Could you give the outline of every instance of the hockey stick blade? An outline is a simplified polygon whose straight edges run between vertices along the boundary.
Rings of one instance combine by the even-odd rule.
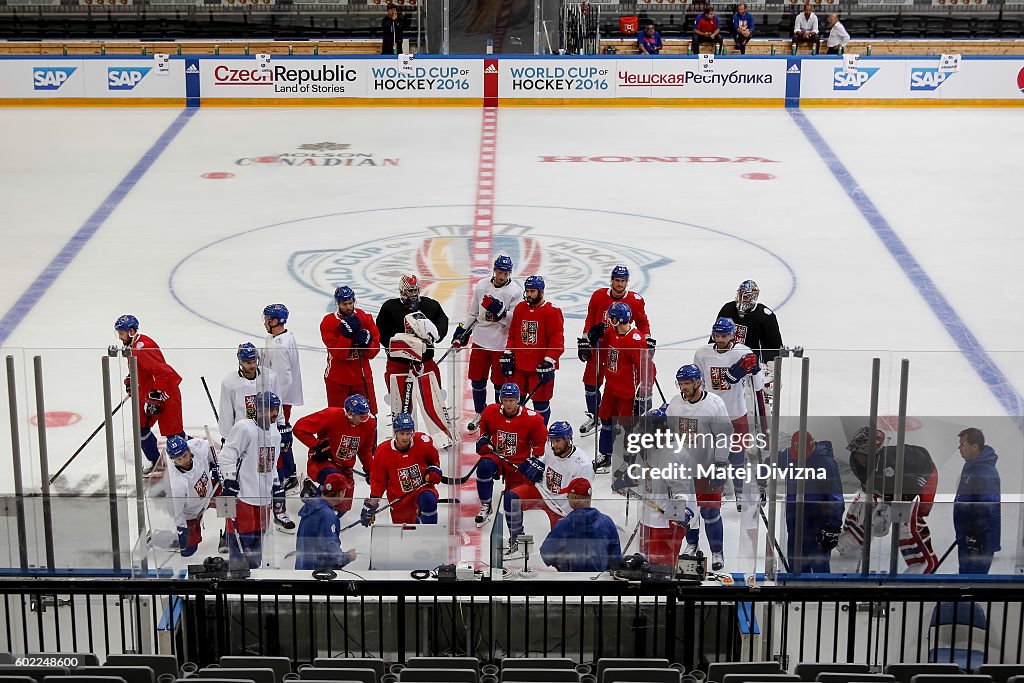
[[[50,479],[49,484],[53,484],[75,459],[86,447],[91,441],[105,426],[107,420],[104,420],[86,439],[82,444]],[[116,407],[111,412],[111,416],[115,415],[121,408],[131,395],[126,395]]]
[[[442,476],[442,483],[449,485],[462,485],[468,483],[468,482],[478,468],[479,460],[466,475],[458,478],[453,478],[446,476]]]

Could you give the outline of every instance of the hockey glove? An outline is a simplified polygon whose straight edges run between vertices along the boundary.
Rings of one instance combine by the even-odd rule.
[[[376,511],[378,507],[378,503],[372,502],[370,500],[366,500],[360,513],[360,522],[365,528],[373,524]]]
[[[971,535],[966,535],[960,540],[963,547],[967,554],[974,555],[979,555],[984,553],[984,546],[981,539],[979,537]]]
[[[726,471],[728,467],[728,461],[720,462],[716,461],[713,468],[711,468],[710,475],[708,479],[708,484],[713,488],[720,489],[724,488],[726,481]]]
[[[341,320],[339,327],[339,332],[347,338],[353,339],[355,335],[361,328],[361,324],[358,317],[354,314],[352,314]]]
[[[492,440],[487,436],[481,436],[476,443],[476,451],[478,455],[493,455],[495,451]]]
[[[153,390],[148,393],[144,406],[144,412],[148,415],[156,415],[160,413],[167,398],[167,394],[165,392]]]
[[[456,348],[461,348],[468,345],[472,330],[461,323],[460,323],[454,332],[452,338],[452,346]]]
[[[366,329],[359,329],[355,334],[351,345],[355,348],[368,348],[372,341],[372,335],[370,331]]]
[[[509,378],[513,376],[515,368],[515,360],[513,352],[509,350],[505,350],[499,360],[500,366],[503,376]]]
[[[586,337],[580,337],[577,339],[578,355],[579,359],[584,363],[589,362],[592,357],[592,347],[588,338]]]
[[[211,463],[210,468],[210,473],[211,479],[214,484],[219,484],[222,479],[219,467],[216,463]]]
[[[239,493],[239,486],[237,480],[233,479],[226,479],[223,481],[222,492],[222,496],[236,497]]]
[[[286,423],[278,426],[279,433],[281,438],[281,452],[282,454],[291,452],[293,441],[292,425]]]
[[[314,462],[321,463],[326,462],[330,459],[331,453],[331,448],[329,440],[321,440],[312,448],[309,451],[308,457],[312,459]]]
[[[651,408],[652,400],[649,394],[645,396],[639,393],[634,399],[633,406],[633,416],[640,416],[646,414]]]
[[[831,551],[837,546],[842,528],[829,524],[825,524],[819,532],[817,542],[820,549],[824,551]]]
[[[481,303],[482,307],[488,311],[494,321],[498,321],[502,319],[505,314],[504,302],[489,295],[485,295],[483,298]]]
[[[126,393],[130,396],[132,395],[131,386],[131,380],[130,376],[124,377],[124,384]]]
[[[646,343],[648,350],[652,351],[652,352],[656,349],[657,343],[655,339],[649,336],[646,339]]]
[[[663,429],[667,427],[667,416],[666,412],[669,404],[664,404],[661,406],[648,411],[646,415],[649,419],[651,428],[656,429]]]
[[[442,482],[442,470],[436,466],[428,466],[424,474],[424,480],[426,484],[436,486]]]
[[[726,379],[731,384],[736,384],[744,377],[749,374],[755,374],[761,370],[756,355],[752,353],[747,353],[730,367],[726,373]]]
[[[539,458],[535,457],[529,457],[522,463],[518,467],[519,472],[530,482],[535,484],[541,481],[545,470],[545,466]]]
[[[554,363],[550,358],[545,358],[542,362],[537,365],[536,370],[538,378],[538,388],[554,380]]]
[[[685,509],[683,519],[679,520],[673,519],[669,521],[671,527],[675,527],[684,532],[689,531],[691,522],[694,517],[694,510],[688,506]]]
[[[877,537],[885,536],[889,533],[891,522],[891,512],[890,505],[884,502],[880,502],[875,504],[872,511],[872,534]]]
[[[588,331],[587,336],[591,346],[597,346],[604,335],[608,325],[602,322],[599,322],[592,326]]]

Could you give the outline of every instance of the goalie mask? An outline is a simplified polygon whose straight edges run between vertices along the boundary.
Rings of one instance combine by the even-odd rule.
[[[409,310],[414,311],[418,310],[420,303],[420,286],[417,275],[407,274],[401,277],[400,281],[399,290],[400,298],[406,305]]]
[[[752,280],[745,280],[738,287],[735,299],[739,315],[743,316],[753,311],[756,306],[759,293],[759,289],[756,283]]]

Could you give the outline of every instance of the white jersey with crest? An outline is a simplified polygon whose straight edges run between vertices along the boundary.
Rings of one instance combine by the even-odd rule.
[[[259,368],[254,379],[248,379],[242,376],[239,369],[225,377],[221,384],[218,425],[222,438],[226,437],[238,420],[255,418],[254,398],[257,394],[268,391],[275,393],[281,398],[277,376],[275,371]],[[283,411],[280,411],[278,423],[284,424]]]
[[[732,347],[723,352],[719,352],[713,343],[697,349],[693,361],[702,371],[704,388],[722,397],[731,419],[736,419],[748,413],[743,383],[749,381],[745,378],[736,384],[730,384],[725,377],[727,370],[744,356],[753,352],[746,346],[735,342]],[[764,376],[759,373],[748,377],[755,392],[764,388]]]
[[[513,310],[519,302],[523,300],[523,289],[520,283],[512,279],[500,288],[495,286],[490,278],[479,280],[473,290],[473,301],[476,305],[476,324],[473,330],[471,339],[473,343],[485,349],[499,351],[505,350]],[[482,300],[486,294],[501,301],[504,306],[504,316],[499,320],[495,321],[493,315],[483,307]]]
[[[298,350],[296,341],[292,332],[286,330],[278,336],[268,335],[265,341],[265,345],[261,360],[263,368],[273,371],[278,378],[280,393],[277,392],[282,404],[294,406],[303,406],[303,393]]]
[[[568,494],[562,494],[558,492],[575,479],[582,478],[592,482],[594,473],[592,458],[575,445],[571,447],[569,454],[563,457],[556,456],[553,452],[548,441],[543,458],[545,469],[542,480],[537,482],[536,486],[545,490],[542,496],[547,507],[557,514],[564,516],[571,511],[568,501]]]
[[[248,504],[256,506],[269,506],[272,501],[272,490],[278,479],[276,463],[280,452],[281,437],[276,425],[271,425],[269,429],[263,429],[252,419],[242,419],[233,426],[227,437],[220,454],[220,469],[223,480],[236,480],[239,487],[238,499]]]
[[[192,468],[187,471],[181,471],[170,458],[167,469],[169,485],[169,497],[176,526],[185,526],[188,520],[201,516],[208,507],[216,486],[212,480],[210,472],[214,459],[210,445],[205,439],[193,438],[188,440],[187,444],[192,457]]]

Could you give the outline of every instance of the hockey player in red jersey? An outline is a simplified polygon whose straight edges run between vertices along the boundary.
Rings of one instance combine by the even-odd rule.
[[[153,425],[158,425],[160,432],[165,438],[174,435],[185,436],[182,417],[182,403],[180,389],[181,377],[165,360],[159,346],[148,336],[139,334],[139,321],[134,315],[122,315],[115,321],[114,328],[122,344],[138,361],[138,383],[139,395],[135,397],[139,404],[141,420],[140,432],[143,452],[150,463],[142,471],[147,476],[165,468],[160,461],[160,453],[156,437],[152,430]],[[130,377],[125,377],[126,391],[131,392]]]
[[[516,384],[522,393],[531,395],[534,408],[542,416],[545,426],[550,416],[550,401],[553,395],[554,374],[558,367],[558,361],[564,351],[564,324],[562,311],[544,298],[546,285],[542,276],[532,275],[524,281],[524,300],[515,307],[509,327],[506,349],[500,360],[503,375]]]
[[[481,435],[477,442],[476,451],[481,456],[477,466],[477,489],[482,508],[474,521],[479,526],[485,524],[492,514],[493,481],[500,475],[505,478],[505,491],[530,482],[518,468],[529,457],[539,457],[543,455],[547,434],[543,420],[537,412],[520,405],[520,388],[512,382],[506,382],[499,390],[500,403],[488,405],[483,412],[480,425]]]
[[[372,373],[369,361],[379,353],[381,348],[379,334],[372,316],[355,306],[355,294],[349,286],[339,286],[334,295],[338,310],[325,316],[320,325],[321,336],[328,353],[328,362],[325,374],[325,381],[328,405],[332,407],[343,407],[345,399],[354,394],[361,394],[369,401],[373,415],[377,413]]]
[[[335,507],[341,516],[352,508],[354,485],[354,471],[357,456],[368,484],[373,464],[373,454],[376,447],[376,418],[370,415],[370,404],[361,394],[354,394],[345,400],[344,408],[329,407],[303,417],[296,422],[293,429],[293,436],[310,449],[307,465],[307,478],[322,487],[328,475],[339,474],[344,478],[342,502]]]
[[[605,391],[599,405],[599,416],[601,427],[598,447],[599,453],[594,463],[595,472],[606,472],[610,469],[615,433],[615,420],[619,419],[628,432],[634,425],[633,416],[643,415],[650,407],[651,392],[655,376],[654,364],[651,360],[647,341],[638,329],[632,326],[632,312],[628,305],[620,301],[610,305],[605,318],[608,322],[599,321],[588,332],[588,339],[594,347],[602,349],[600,364],[600,375],[604,382]]]
[[[598,408],[601,398],[597,367],[597,350],[587,334],[598,323],[608,323],[607,313],[612,303],[621,302],[629,306],[638,332],[643,336],[649,348],[653,350],[656,344],[655,340],[651,338],[651,326],[645,310],[645,300],[638,294],[628,290],[629,272],[627,266],[617,265],[612,269],[609,287],[596,290],[591,296],[582,335],[577,341],[579,358],[586,363],[583,379],[587,410],[587,420],[580,427],[580,434],[589,435],[596,430],[598,422]]]
[[[436,485],[442,482],[439,454],[428,435],[415,431],[415,423],[412,417],[406,413],[399,413],[392,419],[394,438],[378,445],[375,452],[370,485],[370,498],[366,499],[359,519],[364,526],[372,524],[381,499],[386,492],[389,503],[392,522],[398,524],[436,524],[438,519],[437,507],[438,497]]]

